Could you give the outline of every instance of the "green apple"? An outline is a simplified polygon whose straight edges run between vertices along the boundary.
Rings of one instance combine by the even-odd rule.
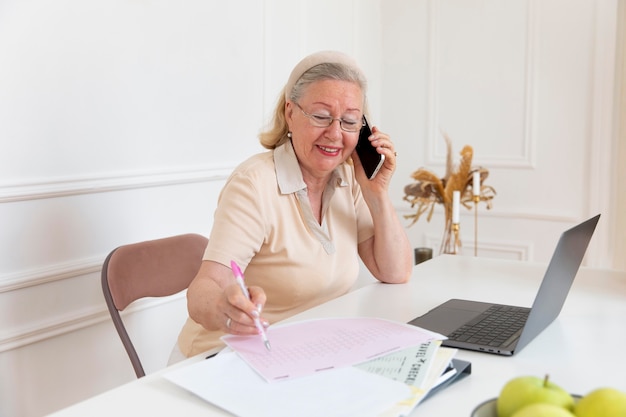
[[[501,391],[496,403],[498,417],[510,417],[519,409],[525,406],[535,403],[543,403],[556,405],[569,411],[573,411],[574,403],[573,397],[566,391],[559,386],[549,381],[547,376],[543,379],[533,376],[523,376],[514,378],[505,384]]]
[[[511,417],[576,417],[571,412],[564,408],[556,405],[543,403],[535,403],[523,407],[514,413]]]
[[[599,388],[592,391],[579,400],[574,410],[577,417],[595,417],[599,416],[606,417],[622,417],[626,416],[626,393],[620,391],[612,388]]]

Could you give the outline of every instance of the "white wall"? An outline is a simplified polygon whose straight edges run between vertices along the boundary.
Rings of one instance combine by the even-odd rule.
[[[617,187],[616,192],[618,200],[616,207],[616,213],[622,213],[617,217],[617,221],[614,227],[618,231],[615,244],[615,265],[616,269],[626,270],[626,233],[623,233],[626,229],[626,198],[626,159],[626,23],[626,0],[619,0],[618,22],[622,22],[618,29],[617,61],[618,61],[616,85],[615,91],[618,98],[615,113],[617,116],[614,122],[617,131],[618,145],[616,150],[617,160]]]
[[[625,221],[609,208],[616,205],[617,171],[617,135],[612,128],[617,0],[474,2],[445,0],[239,1],[64,1],[58,2],[5,0],[0,3],[0,249],[0,355],[0,416],[40,416],[135,378],[105,310],[99,283],[100,266],[108,251],[121,244],[191,231],[208,235],[217,195],[231,168],[260,149],[255,136],[268,117],[291,67],[306,53],[321,49],[340,49],[356,56],[369,77],[373,119],[395,140],[400,161],[391,192],[400,215],[410,212],[401,192],[411,172],[423,165],[443,174],[444,147],[436,129],[444,127],[454,140],[456,153],[465,143],[474,146],[476,161],[492,171],[488,181],[498,192],[492,211],[480,211],[480,255],[546,261],[560,232],[566,227],[601,210],[604,216],[587,259],[587,264],[612,268],[619,256],[610,250],[619,233],[612,226]],[[185,314],[182,294],[166,300],[139,302],[126,314],[149,372],[163,367]],[[422,220],[408,231],[415,246],[437,246],[442,230],[440,210],[430,224]],[[470,212],[462,216],[465,249],[472,252]]]
[[[615,251],[615,242],[626,233],[615,228],[617,217],[625,215],[617,210],[618,195],[625,192],[623,185],[618,189],[618,136],[612,128],[615,95],[616,1],[519,0],[506,2],[428,1],[411,2],[392,0],[384,2],[383,17],[383,113],[385,126],[396,140],[399,156],[399,168],[395,178],[393,195],[401,197],[403,186],[411,182],[410,173],[421,167],[428,167],[443,177],[445,170],[445,143],[438,130],[445,130],[453,140],[455,158],[465,144],[474,147],[474,163],[488,168],[490,173],[486,183],[495,187],[497,194],[490,212],[480,205],[478,225],[478,255],[547,262],[561,231],[601,211],[602,218],[588,252],[585,265],[608,268],[616,267],[625,254]],[[415,246],[430,246],[438,250],[443,231],[442,211],[440,207],[430,224],[423,219],[408,230]],[[461,210],[461,234],[464,254],[474,254],[474,211]],[[401,215],[410,213],[409,203],[398,201],[397,206]]]
[[[248,156],[261,150],[256,135],[270,112],[292,66],[306,53],[319,49],[341,49],[356,56],[373,79],[371,97],[379,104],[380,32],[377,1],[309,2],[248,0],[241,2],[192,1],[181,2],[95,1],[56,2],[6,0],[0,3],[0,253],[0,349],[0,416],[35,416],[44,414],[135,378],[107,315],[100,290],[99,268],[108,251],[121,244],[190,231],[209,234],[217,194],[231,169]],[[185,316],[183,296],[162,303],[140,302],[126,316],[139,339],[148,372],[163,367]],[[155,342],[147,327],[156,320],[159,336]]]

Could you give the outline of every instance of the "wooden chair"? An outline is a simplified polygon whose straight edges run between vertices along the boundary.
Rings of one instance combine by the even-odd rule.
[[[133,301],[146,297],[161,297],[175,294],[186,289],[197,273],[201,264],[203,254],[208,242],[206,237],[195,234],[186,234],[125,245],[114,249],[104,261],[101,277],[102,288],[108,309],[116,329],[126,350],[138,379],[146,375],[135,348],[126,330],[120,314]]]

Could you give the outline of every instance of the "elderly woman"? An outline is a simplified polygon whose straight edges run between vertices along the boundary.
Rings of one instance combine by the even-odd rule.
[[[223,334],[251,335],[260,333],[253,320],[260,318],[265,326],[347,293],[356,281],[359,270],[359,256],[374,277],[385,283],[404,283],[409,279],[412,267],[411,245],[388,196],[388,188],[396,163],[396,154],[389,136],[374,127],[370,137],[371,145],[386,158],[377,176],[371,180],[366,177],[355,150],[366,107],[366,81],[361,71],[351,58],[339,52],[325,51],[307,56],[294,68],[276,108],[272,127],[261,135],[261,144],[271,151],[253,156],[235,169],[221,192],[208,245],[199,271],[187,292],[189,317],[178,339],[178,347],[184,356],[191,356],[222,345],[220,338]],[[246,297],[236,282],[230,266],[232,259],[244,270],[250,298]]]

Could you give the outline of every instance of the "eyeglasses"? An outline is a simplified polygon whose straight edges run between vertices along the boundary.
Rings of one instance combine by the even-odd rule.
[[[315,127],[327,128],[332,125],[335,120],[339,121],[341,129],[347,132],[356,132],[360,130],[365,124],[363,118],[359,121],[355,120],[339,118],[334,118],[330,116],[317,114],[310,114],[305,111],[298,103],[295,103],[302,112],[309,120],[310,124]]]

